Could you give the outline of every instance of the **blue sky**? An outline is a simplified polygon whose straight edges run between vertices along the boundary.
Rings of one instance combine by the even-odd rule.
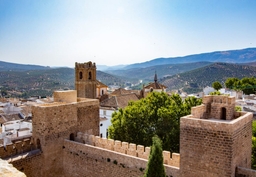
[[[92,61],[99,65],[111,65],[128,64],[142,62],[161,57],[174,57],[207,52],[247,48],[256,46],[256,0],[210,0],[0,0],[0,61],[12,62],[26,64],[36,64],[46,66],[65,66],[74,67],[74,62],[83,62]]]

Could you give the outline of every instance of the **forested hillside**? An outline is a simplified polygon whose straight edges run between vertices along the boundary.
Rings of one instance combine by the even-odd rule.
[[[12,63],[1,61],[0,62],[0,71],[18,71],[33,70],[41,70],[50,69],[50,67],[41,66],[37,65],[32,65],[22,64]]]
[[[36,95],[45,96],[51,96],[54,90],[74,89],[74,69],[70,68],[58,68],[54,69],[40,70],[18,71],[0,71],[0,91],[10,96],[25,97]],[[97,79],[103,83],[109,85],[117,83],[118,84],[123,83],[123,81],[117,77],[111,75],[97,70]]]
[[[227,78],[232,77],[240,78],[240,79],[244,77],[252,77],[256,76],[256,67],[253,66],[243,65],[224,63],[213,63],[213,64],[197,69],[191,71],[160,79],[160,82],[168,87],[168,90],[179,89],[183,89],[183,91],[185,91],[189,93],[197,92],[198,91],[202,91],[203,88],[207,86],[211,86],[214,81],[218,81],[224,85],[223,83],[225,82]]]
[[[212,64],[209,62],[197,62],[195,63],[175,64],[158,65],[144,68],[135,68],[124,70],[118,70],[106,71],[106,72],[114,75],[121,76],[127,78],[133,78],[138,80],[153,81],[155,73],[156,72],[159,78],[170,76],[188,71],[206,66]]]

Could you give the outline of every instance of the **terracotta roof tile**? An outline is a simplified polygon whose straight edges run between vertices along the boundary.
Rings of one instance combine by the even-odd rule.
[[[99,87],[108,87],[108,86],[97,80],[96,81],[96,86]]]
[[[131,101],[135,101],[139,100],[136,94],[135,93],[131,93],[129,94],[125,94],[117,96],[115,95],[110,98],[105,100],[100,103],[100,106],[105,107],[113,107],[117,109],[119,108],[123,108],[127,106],[130,100]]]
[[[163,89],[168,88],[166,86],[161,84],[157,82],[152,82],[154,83],[150,83],[143,88],[150,89],[150,88],[157,89]]]

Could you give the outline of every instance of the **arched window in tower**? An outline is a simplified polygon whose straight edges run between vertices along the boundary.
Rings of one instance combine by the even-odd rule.
[[[79,72],[79,79],[83,79],[83,73],[81,72]]]
[[[93,79],[91,78],[92,76],[91,77],[91,72],[90,70],[88,77],[89,80]]]

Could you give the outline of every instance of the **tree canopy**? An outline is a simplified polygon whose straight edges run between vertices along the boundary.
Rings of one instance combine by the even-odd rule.
[[[161,140],[156,136],[155,135],[152,139],[153,143],[150,150],[150,154],[146,170],[144,176],[145,177],[166,177],[165,171],[163,163],[162,145]]]
[[[231,89],[243,91],[246,94],[255,94],[256,90],[256,78],[252,77],[245,77],[239,80],[238,78],[228,78],[225,82],[226,87]]]
[[[163,92],[152,92],[145,98],[139,100],[135,102],[130,102],[127,107],[118,111],[113,113],[111,121],[112,124],[109,128],[109,134],[110,138],[117,140],[148,146],[152,145],[152,138],[155,134],[162,140],[163,144],[163,149],[174,152],[179,152],[179,123],[180,117],[190,114],[191,110],[191,107],[202,104],[202,100],[194,97],[188,97],[183,102],[181,98],[178,94],[174,94],[170,96]]]
[[[212,83],[212,87],[216,90],[218,91],[218,90],[222,88],[222,86],[220,82],[216,81]]]

